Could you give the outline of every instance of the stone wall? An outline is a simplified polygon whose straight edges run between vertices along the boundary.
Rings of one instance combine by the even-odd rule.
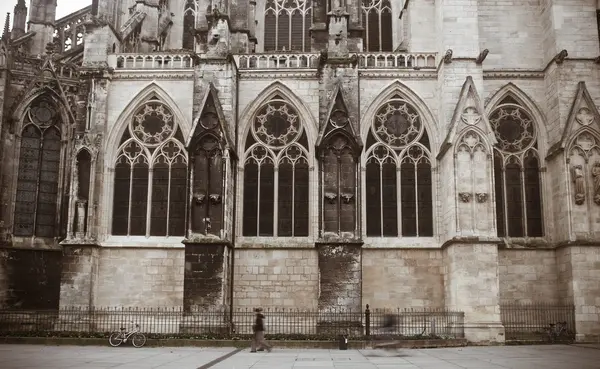
[[[490,69],[497,68],[507,65],[517,65],[521,68],[537,69],[544,67],[543,38],[541,19],[539,12],[539,0],[502,1],[494,0],[479,0],[479,42],[481,50],[488,48],[490,52],[485,62],[485,67]]]
[[[227,285],[226,264],[226,251],[227,246],[218,244],[188,244],[185,248],[185,266],[184,289],[184,307],[187,310],[194,306],[211,308],[212,307],[219,307],[223,305],[225,296],[230,293],[226,289]]]
[[[575,317],[577,337],[577,341],[597,341],[600,337],[600,246],[567,246],[557,250],[557,259],[559,271],[560,295],[564,303],[575,304]]]
[[[461,244],[457,243],[448,246],[443,250],[444,260],[444,271],[445,303],[447,308],[465,313],[465,337],[471,342],[491,343],[495,342],[502,343],[505,339],[503,327],[500,320],[498,266],[498,249],[496,245],[490,244]]]
[[[92,246],[69,246],[65,245],[63,248],[63,253],[62,270],[60,292],[60,307],[85,307],[91,305],[95,305],[95,289],[97,281],[100,251],[98,247]]]
[[[240,308],[251,308],[259,306],[266,308],[281,308],[316,309],[319,292],[319,276],[317,251],[313,249],[236,249],[234,256],[234,306]]]
[[[425,308],[440,308],[444,307],[443,259],[441,250],[397,249],[371,249],[363,248],[362,294],[363,306],[369,304],[371,308],[387,308],[387,309],[420,307]]]
[[[62,255],[60,250],[31,250],[0,248],[0,309],[9,309],[13,308],[26,309],[57,309],[59,305],[60,286],[62,262]]]
[[[361,311],[361,245],[343,244],[338,245],[318,245],[319,283],[319,310],[325,311],[342,307],[354,311]]]
[[[559,302],[558,273],[557,264],[554,250],[537,250],[506,249],[498,251],[499,280],[500,292],[500,303],[532,303],[539,302],[555,304]]]
[[[148,307],[179,307],[183,305],[184,274],[184,249],[118,248],[102,248],[100,258],[96,305],[101,306]]]

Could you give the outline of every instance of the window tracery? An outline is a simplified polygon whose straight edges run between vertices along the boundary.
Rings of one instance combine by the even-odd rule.
[[[378,110],[372,123],[367,142],[366,161],[366,231],[368,237],[393,237],[402,236],[413,237],[433,236],[432,168],[430,159],[429,140],[420,116],[412,106],[399,96],[395,96]]]
[[[311,0],[266,0],[265,10],[264,37],[264,51],[310,51],[311,47],[311,38],[309,32],[311,26],[312,12]]]
[[[498,142],[495,149],[494,164],[498,233],[499,237],[543,237],[543,229],[540,180],[540,164],[537,143],[537,131],[533,120],[527,111],[520,106],[513,98],[503,100],[492,113],[489,120]]]
[[[119,148],[115,165],[115,178],[112,235],[163,236],[183,236],[185,232],[186,189],[187,183],[187,153],[182,143],[182,136],[173,113],[165,104],[156,99],[150,99],[137,109],[130,121]]]
[[[306,137],[299,116],[295,109],[280,97],[276,96],[258,110],[247,139],[244,167],[244,213],[243,236],[266,236],[295,237],[308,236],[308,190],[309,166]]]
[[[392,12],[392,8],[390,0],[362,0],[363,25],[365,30],[363,37],[364,51],[393,51]]]
[[[25,114],[21,140],[14,220],[14,236],[56,237],[59,200],[58,188],[62,146],[61,141],[60,123],[61,117],[56,104],[47,97],[42,96],[33,101]]]
[[[356,151],[350,140],[344,134],[335,133],[324,143],[321,156],[323,179],[324,204],[323,209],[323,230],[325,234],[334,234],[342,236],[346,234],[354,236],[356,220]],[[341,119],[336,119],[336,115],[332,113],[332,121],[339,123]]]

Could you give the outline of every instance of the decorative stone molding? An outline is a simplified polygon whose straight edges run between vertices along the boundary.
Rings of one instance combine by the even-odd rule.
[[[155,72],[147,72],[143,71],[137,72],[133,71],[125,72],[114,72],[114,79],[129,80],[194,80],[194,74],[193,70],[187,71],[182,71],[180,72],[171,71],[171,73]]]
[[[501,80],[520,79],[545,79],[545,71],[527,71],[505,70],[493,70],[491,71],[483,71],[483,79],[486,80],[503,79]]]
[[[472,195],[471,193],[466,192],[462,192],[458,194],[461,201],[465,203],[469,203],[471,201]]]
[[[578,112],[576,116],[576,121],[580,124],[584,126],[588,126],[594,122],[594,116],[591,112],[587,107],[583,107],[578,110]]]
[[[487,200],[489,195],[486,193],[476,193],[475,196],[477,202],[480,203],[485,203]]]
[[[337,198],[337,194],[332,192],[325,192],[324,195],[325,199],[331,204],[335,203],[335,202]]]
[[[474,125],[478,124],[481,120],[481,115],[480,115],[475,107],[467,107],[464,111],[461,116],[461,120],[466,124],[469,125]]]

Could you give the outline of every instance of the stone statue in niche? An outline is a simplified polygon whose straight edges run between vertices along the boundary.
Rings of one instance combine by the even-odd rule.
[[[594,199],[593,197],[594,202],[598,205],[600,205],[600,162],[595,162],[592,167],[592,170],[591,170],[593,178],[594,184]]]
[[[574,197],[576,205],[582,205],[585,201],[585,190],[584,175],[582,165],[574,165],[572,168],[572,173],[574,185]]]

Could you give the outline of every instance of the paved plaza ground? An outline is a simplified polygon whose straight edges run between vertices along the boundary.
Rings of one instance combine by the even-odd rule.
[[[487,369],[600,369],[600,345],[587,347],[562,345],[530,346],[476,347],[434,349],[402,349],[395,352],[369,349],[361,350],[276,349],[271,352],[250,353],[248,349],[174,347],[137,349],[130,347],[64,346],[16,345],[0,344],[0,368],[6,369],[39,368],[53,369],[64,368],[82,368],[95,369],[99,368],[142,369],[148,368],[173,369],[313,369],[335,368],[348,369],[457,369],[462,368]],[[218,360],[229,355],[223,361]]]

